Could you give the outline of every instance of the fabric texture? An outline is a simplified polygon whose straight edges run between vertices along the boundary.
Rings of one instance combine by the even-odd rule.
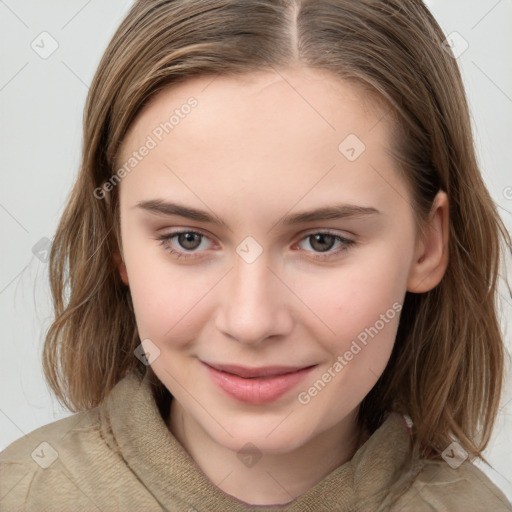
[[[228,512],[251,511],[327,512],[342,511],[436,511],[444,512],[469,511],[512,511],[512,507],[502,492],[475,466],[467,461],[454,470],[443,460],[421,460],[412,448],[411,433],[404,416],[391,412],[383,423],[357,451],[350,461],[338,467],[307,492],[284,505],[250,505],[222,491],[211,482],[168,429],[153,395],[147,372],[142,381],[133,373],[127,374],[114,388],[100,406],[71,416],[39,428],[12,443],[0,453],[0,510],[5,512],[18,511],[124,511]]]

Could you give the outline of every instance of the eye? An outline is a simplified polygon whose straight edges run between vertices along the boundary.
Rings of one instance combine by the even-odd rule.
[[[316,259],[324,260],[335,256],[351,248],[355,243],[355,241],[329,232],[317,232],[308,234],[305,238],[302,239],[301,243],[307,242],[314,250],[306,252],[313,252]],[[332,250],[337,241],[339,244],[335,250]]]
[[[161,244],[167,252],[178,258],[191,259],[201,257],[197,254],[206,248],[201,246],[204,240],[208,240],[207,236],[195,231],[187,230],[162,235],[156,238]],[[317,232],[309,234],[300,241],[299,246],[307,242],[314,251],[303,249],[307,252],[313,253],[313,258],[319,260],[324,260],[335,257],[341,253],[346,251],[354,245],[356,241],[328,232]],[[337,242],[339,245],[333,250]]]
[[[193,231],[179,231],[181,232],[170,233],[157,237],[166,251],[174,255],[178,258],[194,258],[198,257],[194,253],[204,249],[201,245],[206,236],[201,233]],[[173,239],[176,239],[176,242],[172,243]]]

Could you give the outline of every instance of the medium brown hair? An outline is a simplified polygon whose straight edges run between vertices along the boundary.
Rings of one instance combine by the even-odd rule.
[[[263,70],[282,69],[295,65],[331,72],[332,76],[358,84],[386,104],[396,126],[393,156],[411,191],[413,210],[418,220],[425,220],[437,192],[444,189],[450,202],[449,263],[441,283],[428,293],[406,293],[394,349],[385,371],[361,404],[359,420],[371,433],[381,424],[387,410],[408,413],[415,425],[415,438],[427,457],[445,449],[455,436],[470,454],[478,456],[487,445],[498,410],[504,372],[504,346],[497,313],[497,288],[502,246],[512,247],[511,239],[484,184],[476,159],[466,96],[456,60],[442,46],[445,35],[421,0],[139,0],[135,3],[111,40],[92,82],[85,108],[83,154],[80,171],[54,238],[50,260],[50,279],[56,317],[46,336],[43,352],[44,376],[61,402],[74,412],[96,406],[125,374],[133,369],[141,378],[147,368],[133,354],[140,343],[129,288],[123,284],[114,258],[120,251],[118,186],[102,201],[93,193],[113,175],[120,146],[137,114],[162,88],[200,75],[241,75]]]

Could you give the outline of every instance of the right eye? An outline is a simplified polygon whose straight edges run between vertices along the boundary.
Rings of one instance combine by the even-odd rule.
[[[203,240],[207,237],[201,233],[189,230],[180,231],[169,233],[157,237],[166,251],[178,258],[196,258],[195,253],[200,251],[200,247]],[[174,238],[177,240],[173,242]]]

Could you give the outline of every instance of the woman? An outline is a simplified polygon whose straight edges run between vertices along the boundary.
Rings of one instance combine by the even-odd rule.
[[[50,262],[56,317],[43,347],[46,379],[61,401],[78,414],[39,429],[3,450],[4,509],[197,510],[397,510],[512,510],[503,493],[470,462],[487,446],[497,412],[503,377],[503,344],[494,303],[502,243],[512,244],[484,185],[476,161],[465,94],[457,64],[447,51],[441,29],[421,1],[310,1],[137,1],[107,47],[90,90],[84,118],[84,152],[80,173],[55,236]]]

